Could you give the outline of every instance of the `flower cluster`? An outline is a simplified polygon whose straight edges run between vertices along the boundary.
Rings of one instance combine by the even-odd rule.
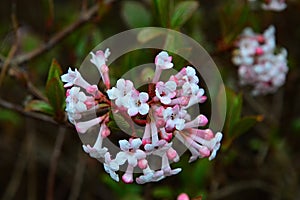
[[[281,49],[276,55],[275,52],[276,48],[275,35],[275,29],[272,25],[262,34],[258,34],[253,32],[252,28],[246,28],[240,36],[236,44],[237,48],[233,53],[233,58],[232,60],[235,65],[239,66],[238,72],[240,80],[240,85],[249,85],[253,86],[252,95],[258,95],[276,92],[275,91],[284,84],[286,75],[288,71],[287,62],[287,52],[285,49]]]
[[[285,9],[287,6],[285,2],[285,0],[265,0],[265,1],[262,5],[262,9],[267,10],[277,11],[281,11]]]
[[[152,82],[148,84],[148,91],[142,93],[134,87],[134,83],[131,80],[119,79],[114,87],[110,88],[109,69],[106,62],[110,54],[108,49],[104,52],[100,50],[95,53],[91,53],[91,61],[97,68],[106,88],[106,95],[99,90],[97,85],[92,85],[87,82],[76,69],[73,72],[70,68],[68,73],[61,77],[62,81],[66,82],[65,87],[72,87],[67,90],[66,98],[67,106],[66,110],[70,121],[74,124],[77,130],[80,134],[84,134],[91,128],[99,124],[100,127],[96,141],[94,145],[86,144],[83,145],[83,150],[92,157],[103,161],[105,171],[116,181],[119,181],[119,169],[125,164],[126,170],[121,179],[126,183],[132,183],[134,180],[134,168],[139,169],[141,173],[135,179],[136,183],[143,184],[149,182],[156,182],[168,176],[176,174],[180,172],[180,168],[172,169],[170,163],[179,161],[179,156],[172,139],[176,138],[191,151],[190,163],[199,158],[207,157],[211,160],[214,159],[219,148],[222,137],[222,133],[218,132],[215,134],[209,129],[199,129],[197,128],[207,126],[208,120],[205,115],[200,114],[193,119],[189,112],[189,108],[200,103],[205,102],[207,98],[204,94],[204,89],[199,87],[199,80],[193,67],[188,66],[181,69],[177,74],[173,75],[165,82],[159,80],[163,70],[173,68],[172,57],[167,52],[163,51],[158,54],[155,59],[156,70]],[[125,119],[134,122],[143,127],[143,136],[139,138],[136,134],[132,134],[129,139],[122,139],[118,141],[120,151],[115,154],[111,153],[109,147],[104,145],[103,141],[112,135],[108,122],[112,120],[109,113],[118,113]],[[83,114],[94,109],[98,109],[100,104],[102,109],[103,105],[107,105],[108,112],[102,115],[86,121],[82,121]],[[150,161],[150,156],[157,156],[160,160],[160,169],[154,169]],[[135,133],[134,129],[131,133]]]
[[[263,10],[267,10],[276,11],[278,12],[283,10],[286,9],[287,6],[285,0],[262,0],[262,2],[259,1],[260,6]],[[256,0],[247,0],[252,3],[252,2],[256,2]]]

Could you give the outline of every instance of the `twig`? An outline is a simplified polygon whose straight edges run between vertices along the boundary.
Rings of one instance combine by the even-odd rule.
[[[54,198],[54,189],[55,177],[58,161],[65,136],[66,131],[63,127],[59,127],[56,140],[55,143],[54,149],[51,158],[50,163],[50,167],[48,176],[47,187],[46,196],[46,200],[53,200]]]
[[[67,36],[72,33],[79,27],[83,25],[91,19],[93,15],[97,13],[99,5],[97,3],[96,5],[92,7],[88,10],[85,12],[81,13],[81,14],[77,21],[74,22],[59,32],[53,35],[53,37],[47,42],[39,47],[38,47],[30,52],[22,54],[11,60],[12,61],[6,59],[5,62],[9,65],[19,65],[24,63],[36,57],[49,50],[57,44],[63,39]]]
[[[57,125],[63,125],[64,127],[71,128],[73,129],[74,127],[70,125],[70,124],[66,122],[65,124],[60,124],[53,119],[52,117],[42,114],[34,112],[25,111],[22,106],[11,103],[0,98],[0,107],[6,108],[17,112],[23,115],[31,118],[40,120],[51,123]]]
[[[83,155],[82,152],[81,147],[80,150],[78,153],[78,161],[76,166],[76,170],[73,182],[71,189],[69,199],[67,200],[74,200],[78,199],[80,191],[80,190],[83,180],[84,172],[85,174],[86,160],[81,156]]]
[[[34,85],[31,81],[29,76],[26,71],[24,71],[16,67],[11,67],[8,74],[12,77],[14,77],[24,85],[29,92],[35,97],[39,99],[44,101],[48,101],[44,94],[37,88]]]
[[[9,64],[13,58],[16,52],[17,52],[18,44],[18,23],[16,15],[15,6],[16,8],[15,3],[13,3],[12,14],[11,13],[12,23],[14,28],[15,36],[15,41],[8,54],[7,58],[4,63],[0,74],[0,87],[2,83],[5,76],[7,70],[9,66]]]

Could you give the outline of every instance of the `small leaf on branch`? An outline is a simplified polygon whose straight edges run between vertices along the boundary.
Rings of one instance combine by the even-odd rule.
[[[44,113],[52,116],[53,114],[54,116],[54,111],[53,109],[48,102],[43,101],[39,100],[32,100],[28,102],[25,106],[25,110],[28,111],[34,111]]]
[[[56,77],[54,78],[59,78],[59,80],[62,73],[62,70],[58,62],[54,59],[53,59],[48,73],[47,84],[52,78]]]
[[[49,103],[53,109],[54,113],[54,118],[58,121],[63,121],[64,119],[65,96],[65,90],[63,86],[63,84],[60,78],[62,71],[60,66],[57,61],[53,59],[52,63],[49,70],[48,77],[46,85],[46,95],[48,99]]]

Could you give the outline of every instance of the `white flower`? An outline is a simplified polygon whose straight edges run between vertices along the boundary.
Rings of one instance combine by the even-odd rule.
[[[95,143],[92,148],[88,143],[88,145],[84,145],[82,146],[84,151],[90,155],[90,157],[97,158],[95,159],[103,158],[106,153],[108,149],[106,147],[102,147],[103,138],[107,136],[108,134],[107,135],[106,131],[110,131],[109,130],[105,123],[102,123],[99,131],[98,136]]]
[[[265,10],[281,11],[285,9],[287,6],[285,2],[285,0],[269,0],[268,3],[266,3],[262,4],[262,8]]]
[[[183,79],[190,83],[197,84],[198,84],[199,80],[199,78],[197,77],[195,69],[189,66],[187,66],[186,69],[186,76],[183,76]]]
[[[86,102],[90,102],[88,101],[88,97],[82,92],[80,92],[80,88],[78,87],[72,87],[71,89],[67,90],[66,107],[66,113],[67,111],[69,121],[74,124],[76,119],[80,119],[81,118],[81,114],[80,113],[87,111],[87,109]]]
[[[125,183],[129,183],[133,182],[133,170],[137,165],[139,160],[146,158],[146,156],[145,152],[139,149],[142,143],[141,139],[137,138],[136,139],[132,139],[128,142],[127,140],[120,140],[119,142],[121,150],[123,150],[118,153],[117,154],[115,160],[121,165],[125,163],[127,161],[128,164],[127,169],[125,173],[122,177],[122,179]]]
[[[84,133],[90,128],[102,122],[103,118],[107,116],[100,116],[102,117],[98,117],[90,120],[89,121],[79,122],[75,124],[76,129],[78,132],[83,134]]]
[[[80,88],[78,87],[72,87],[68,92],[66,100],[67,105],[66,107],[66,111],[69,112],[74,113],[78,113],[83,112],[87,110],[87,106],[85,104],[86,99],[87,101],[87,96],[82,92],[80,92]]]
[[[106,172],[110,174],[111,178],[118,182],[119,182],[119,177],[117,173],[116,175],[116,171],[120,170],[119,169],[119,165],[117,161],[116,163],[116,160],[111,160],[111,156],[109,152],[108,151],[105,155],[105,161],[103,165]]]
[[[155,64],[158,68],[163,69],[169,69],[173,67],[173,63],[170,61],[172,61],[172,57],[168,55],[169,54],[165,51],[160,52],[156,57],[155,60]]]
[[[110,54],[110,52],[108,48],[105,51],[105,53],[102,52],[104,51],[98,50],[95,55],[93,52],[90,52],[90,53],[92,57],[90,60],[90,62],[94,64],[97,68],[103,81],[107,88],[110,88],[110,83],[109,74],[108,76],[109,69],[107,65],[106,64],[107,59]]]
[[[216,153],[220,147],[220,143],[222,139],[222,133],[218,132],[216,133],[214,137],[210,137],[206,138],[206,134],[197,134],[197,131],[188,131],[184,133],[186,134],[182,134],[178,132],[175,136],[189,149],[192,154],[190,158],[189,162],[191,162],[195,160],[199,157],[201,158],[205,157],[209,157],[209,160],[215,159]],[[208,129],[204,131],[207,132],[213,132],[209,129]]]
[[[154,83],[158,82],[160,76],[162,72],[162,70],[169,69],[173,67],[173,63],[170,61],[172,61],[172,57],[168,55],[168,53],[164,51],[161,51],[155,58],[155,62],[156,68],[153,80],[153,84]]]
[[[217,132],[215,136],[211,141],[210,139],[210,143],[206,146],[211,150],[211,153],[209,159],[210,160],[214,159],[216,155],[216,154],[219,149],[221,145],[220,143],[222,139],[223,135],[221,134],[223,133]]]
[[[71,68],[69,68],[68,71],[68,73],[61,76],[61,78],[62,82],[66,82],[67,83],[63,86],[65,87],[69,87],[75,85],[79,86],[85,89],[91,86],[86,80],[84,80],[79,71],[76,68],[73,72]]]
[[[144,92],[139,93],[138,91],[133,91],[130,99],[129,100],[129,104],[127,112],[128,112],[129,116],[134,116],[138,114],[138,113],[142,115],[146,115],[147,114],[149,110],[149,106],[147,103],[147,102],[149,98],[148,94]]]
[[[184,119],[186,114],[187,114],[186,110],[181,110],[178,105],[175,105],[173,108],[169,107],[166,108],[163,112],[163,117],[166,122],[166,126],[165,127],[167,132],[170,131],[171,131],[175,128],[178,130],[183,130],[185,125],[185,121]]]
[[[123,164],[127,161],[130,166],[131,164],[134,168],[137,164],[137,161],[140,159],[145,158],[146,156],[145,152],[139,149],[142,143],[141,139],[137,138],[135,139],[133,139],[128,142],[127,140],[121,140],[119,141],[120,147],[122,151],[120,152],[116,155],[116,159],[118,163]]]
[[[129,80],[119,79],[117,82],[116,87],[114,87],[111,89],[107,90],[107,93],[109,97],[109,99],[114,100],[115,100],[116,105],[120,107],[123,106],[127,108],[130,106],[127,98],[130,98],[131,94],[131,92],[135,90],[134,86],[133,88],[133,83]]]
[[[110,54],[110,52],[108,48],[107,48],[104,53],[102,50],[101,50],[96,51],[96,54],[92,53],[94,52],[90,52],[90,53],[92,57],[90,60],[90,62],[94,64],[98,69],[101,75],[101,72],[102,74],[101,69],[102,65],[106,65],[107,60]]]
[[[84,145],[82,146],[84,151],[90,155],[90,157],[96,158],[100,158],[104,157],[104,156],[108,149],[106,147],[98,149],[99,148],[93,147],[92,147],[88,144],[89,145]]]
[[[175,91],[177,86],[175,82],[173,81],[169,81],[165,83],[160,81],[156,85],[155,93],[157,98],[162,102],[160,103],[166,104],[166,105],[171,103],[171,99],[175,97],[176,95],[176,91]]]

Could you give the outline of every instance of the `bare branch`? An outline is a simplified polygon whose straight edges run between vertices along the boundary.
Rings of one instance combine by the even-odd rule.
[[[18,56],[10,61],[5,61],[10,65],[19,65],[24,63],[36,57],[49,50],[57,44],[63,39],[70,34],[75,30],[86,23],[87,22],[97,13],[99,5],[97,3],[96,5],[92,7],[88,10],[87,11],[82,13],[78,19],[78,20],[69,25],[59,32],[54,35],[49,41],[43,44],[39,47],[35,49],[30,52],[22,54]]]
[[[66,122],[67,123],[61,124],[60,124],[57,122],[51,117],[44,114],[33,112],[26,111],[22,106],[15,104],[11,103],[0,98],[0,107],[6,108],[17,112],[23,115],[31,118],[40,120],[51,123],[56,125],[60,125],[65,127],[74,129],[74,127],[70,124]]]

